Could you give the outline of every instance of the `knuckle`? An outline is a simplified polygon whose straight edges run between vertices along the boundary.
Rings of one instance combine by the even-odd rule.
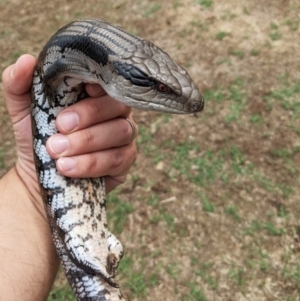
[[[124,161],[124,152],[121,148],[121,151],[118,147],[118,149],[115,149],[114,152],[112,152],[110,159],[111,160],[110,164],[111,168],[115,170],[119,170],[122,165]]]
[[[129,107],[123,104],[122,103],[123,107],[123,115],[128,116],[130,115],[132,109]]]
[[[129,153],[128,155],[130,159],[131,164],[132,164],[136,161],[137,157],[137,152],[138,154],[137,147],[135,141],[131,143],[130,146]]]
[[[88,109],[86,111],[90,119],[92,118],[93,119],[98,121],[102,119],[101,118],[99,108],[99,101],[95,101],[98,99],[93,98],[91,99],[86,100],[86,102]]]
[[[121,136],[122,138],[123,136],[124,141],[129,143],[130,142],[132,138],[133,130],[130,123],[126,119],[122,119],[121,125],[120,125],[119,129]]]
[[[98,162],[97,158],[95,154],[89,154],[85,156],[84,156],[80,163],[79,165],[78,163],[79,168],[79,172],[83,175],[87,176],[94,176],[98,170]]]
[[[93,134],[89,129],[86,129],[82,131],[82,139],[80,139],[78,140],[82,142],[80,144],[82,147],[83,145],[85,149],[89,149],[92,148],[95,142],[95,138]]]

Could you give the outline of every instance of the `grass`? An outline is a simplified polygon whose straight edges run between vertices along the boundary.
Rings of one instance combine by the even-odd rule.
[[[175,152],[174,157],[172,160],[172,166],[192,182],[200,186],[205,187],[217,181],[222,181],[226,183],[234,179],[238,175],[252,176],[252,172],[254,168],[253,164],[246,162],[244,155],[237,146],[229,144],[222,149],[216,152],[209,150],[205,152],[202,152],[198,145],[192,142],[193,143],[184,143],[180,145],[171,146]],[[204,197],[203,205],[208,212],[212,208]],[[230,169],[226,167],[230,165]]]
[[[228,88],[227,95],[228,99],[230,102],[230,112],[225,118],[225,122],[228,123],[239,120],[240,118],[241,113],[244,108],[246,101],[247,93],[244,89],[244,81],[241,79],[236,79],[234,83]]]
[[[200,196],[200,197],[202,201],[202,207],[204,211],[212,213],[215,211],[215,207],[211,202],[204,194],[205,193],[201,193]]]
[[[240,59],[243,59],[245,56],[245,52],[242,51],[237,49],[229,49],[228,54],[236,57]]]
[[[272,22],[270,25],[271,33],[270,31],[269,37],[270,37],[272,41],[276,41],[282,38],[282,34],[279,31],[279,26],[276,24]]]
[[[166,223],[168,229],[172,232],[175,230],[174,217],[174,216],[168,213],[163,209],[165,208],[159,207],[159,212],[155,215],[150,218],[149,222],[153,224],[157,224],[162,221]]]
[[[132,293],[133,297],[137,296],[141,297],[146,295],[147,290],[147,283],[145,278],[142,272],[143,269],[141,264],[139,269],[134,271],[134,269],[133,265],[134,261],[131,257],[127,256],[122,259],[119,266],[119,270],[120,274],[125,280],[123,284],[123,286],[129,289]]]
[[[0,146],[0,167],[1,169],[5,167],[5,160],[4,160],[6,153],[6,149],[5,151],[4,147]]]
[[[225,208],[225,213],[233,218],[234,221],[239,222],[241,221],[241,217],[238,214],[236,205],[232,204],[234,205],[229,205],[229,206]]]
[[[299,29],[300,21],[298,20],[293,20],[289,19],[285,21],[285,24],[289,27],[291,31],[297,31]]]
[[[51,291],[50,295],[48,297],[47,301],[75,301],[77,300],[69,286],[63,286]]]
[[[222,40],[227,36],[231,35],[230,34],[230,33],[222,31],[220,33],[219,31],[216,35],[216,39],[221,41]]]
[[[197,3],[201,5],[202,6],[207,7],[205,8],[210,8],[212,6],[213,2],[212,0],[197,0]]]
[[[228,50],[216,59],[229,70],[228,75],[221,74],[224,83],[215,78],[205,81],[209,84],[204,92],[206,105],[196,122],[188,121],[176,117],[154,117],[157,127],[169,127],[167,132],[160,130],[154,133],[146,119],[139,128],[138,146],[148,168],[141,177],[133,175],[134,193],[140,194],[141,205],[124,201],[114,193],[108,197],[109,227],[112,232],[119,234],[126,228],[129,215],[143,233],[128,242],[129,248],[121,262],[119,270],[122,286],[130,292],[132,300],[149,300],[153,289],[158,290],[166,280],[180,301],[192,300],[203,301],[210,300],[210,296],[221,294],[224,286],[241,298],[252,299],[247,294],[254,286],[256,291],[264,290],[265,279],[272,279],[273,291],[284,293],[279,299],[285,301],[298,300],[300,273],[297,244],[298,237],[297,218],[299,212],[297,204],[299,181],[299,147],[297,141],[299,137],[300,99],[300,82],[286,74],[263,89],[256,86],[255,75],[251,80],[242,77],[232,80],[230,74],[237,64],[244,64],[248,58],[252,61],[263,60],[266,52],[272,50],[274,41],[285,39],[284,32],[296,32],[300,26],[297,20],[289,19],[283,22],[271,23],[265,37],[268,47],[252,44],[249,48],[229,44],[237,37],[228,32],[220,31],[211,35],[217,44],[229,43]],[[202,18],[186,22],[186,27],[174,28],[175,36],[182,39],[193,38],[197,33],[203,37],[210,29],[208,20]],[[160,205],[161,195],[151,187],[158,181],[165,187],[163,199],[176,194],[177,202]],[[156,2],[144,9],[143,17],[160,16],[164,5]],[[52,292],[49,300],[68,300],[68,290],[60,288]],[[196,0],[192,3],[203,12],[218,4],[212,1]],[[224,11],[218,21],[236,22],[241,16]],[[164,162],[163,176],[156,179],[152,170],[158,162]],[[266,102],[261,110],[251,103],[257,98]],[[179,11],[187,5],[177,0],[173,5]],[[180,122],[188,124],[181,127],[192,130],[180,134]],[[142,222],[138,223],[139,211],[147,212],[147,219],[142,214]],[[253,16],[255,12],[245,7],[243,14]],[[241,35],[251,41],[251,32],[246,32]],[[220,139],[213,140],[212,135],[221,135]],[[291,134],[294,139],[284,139]],[[287,135],[282,135],[284,127]],[[242,44],[248,41],[242,38]],[[217,85],[211,86],[215,80]],[[160,240],[164,234],[165,240]],[[130,244],[135,243],[134,249]]]
[[[211,193],[216,185],[229,185],[239,187],[243,181],[247,180],[275,198],[288,199],[294,192],[293,186],[274,179],[268,175],[255,163],[249,162],[248,153],[237,144],[227,141],[220,148],[210,149],[205,149],[194,139],[186,139],[177,144],[172,140],[166,140],[163,144],[164,151],[160,151],[156,144],[157,135],[152,135],[149,128],[141,125],[138,141],[138,145],[153,164],[164,162],[166,166],[165,173],[175,180],[181,177],[197,186],[200,205],[204,212],[212,213],[216,216],[226,215],[226,222],[232,225],[232,235],[243,241],[247,238],[254,242],[254,246],[245,249],[247,254],[243,259],[244,265],[233,261],[226,264],[228,269],[227,278],[227,285],[231,285],[238,291],[245,293],[249,284],[259,272],[267,277],[273,274],[272,254],[262,247],[267,239],[284,239],[290,230],[286,228],[284,223],[278,223],[278,218],[283,221],[291,219],[291,214],[287,206],[283,203],[273,212],[264,214],[264,218],[250,218],[244,210],[244,203],[238,201],[238,196],[225,195],[216,202]],[[132,297],[136,300],[142,300],[149,295],[150,290],[160,285],[163,271],[176,283],[181,280],[182,266],[177,262],[171,260],[164,264],[159,264],[149,273],[144,273],[147,263],[142,254],[132,254],[126,254],[122,261],[119,269],[123,287],[129,290]],[[227,106],[229,112],[224,115],[223,124],[241,126],[241,119],[245,113],[248,96],[247,83],[239,77],[226,88],[220,87],[205,90],[205,97],[209,105],[222,107]],[[184,282],[185,292],[177,294],[181,300],[207,300],[206,289],[217,291],[220,284],[214,273],[215,269],[214,263],[204,262],[193,254],[189,254],[191,262],[191,275],[188,282]],[[151,193],[148,198],[147,205],[153,213],[146,223],[147,227],[159,227],[160,231],[167,230],[170,241],[184,239],[189,235],[185,228],[182,234],[175,220],[179,218],[170,210],[161,205],[159,194]],[[300,91],[298,82],[289,85],[286,81],[281,88],[274,89],[267,97],[273,107],[276,103],[284,110],[290,110],[297,116],[298,96]],[[108,198],[110,227],[112,232],[120,233],[126,223],[128,215],[134,212],[134,207],[129,203],[123,201],[113,193]],[[281,148],[269,148],[269,154],[273,160],[280,160],[287,170],[299,152],[299,146],[288,146]],[[297,288],[297,282],[300,278],[299,265],[292,265],[292,255],[287,255],[286,264],[281,268],[282,278],[292,283],[293,287]],[[248,125],[257,131],[266,126],[265,117],[261,114],[248,114]],[[200,238],[194,241],[194,247],[201,253],[203,246]],[[56,296],[63,294],[64,289],[52,292]],[[291,118],[291,125],[298,120]],[[266,142],[271,135],[265,135]],[[215,114],[212,109],[208,114]],[[169,118],[166,123],[173,121]],[[172,174],[174,170],[178,173]]]
[[[277,89],[273,91],[272,92],[270,96],[266,97],[266,101],[274,100],[278,101],[281,107],[285,110],[290,111],[293,113],[292,118],[294,119],[299,117],[300,115],[300,100],[299,96],[300,94],[300,82],[296,81],[294,84]]]
[[[131,203],[123,201],[118,197],[116,191],[114,191],[108,195],[107,200],[108,211],[107,216],[109,224],[111,225],[110,228],[113,232],[118,234],[122,232],[125,223],[128,215],[134,211],[134,209]]]
[[[190,144],[184,143],[178,146],[174,146],[175,154],[172,165],[174,168],[179,170],[179,172],[185,176],[193,182],[198,185],[203,186],[214,181],[217,176],[217,172],[221,170],[224,163],[217,158],[211,150],[207,151],[200,156],[199,157],[200,150],[198,145],[192,143]],[[189,154],[190,151],[194,151],[196,155],[192,158]]]
[[[250,53],[252,56],[258,56],[260,54],[260,50],[258,49],[252,49]]]
[[[254,115],[250,115],[249,120],[252,124],[261,125],[265,122],[264,121],[263,117],[259,114],[252,114]]]
[[[180,273],[180,269],[178,264],[176,263],[170,263],[165,267],[166,271],[172,279],[176,280],[178,277]]]
[[[188,294],[183,296],[181,300],[186,301],[184,300],[191,301],[207,301],[207,299],[202,288],[199,288],[199,286],[197,283],[193,282],[192,283],[188,283],[189,291],[189,293]]]
[[[143,17],[149,17],[154,14],[158,12],[162,8],[160,4],[158,3],[153,3],[150,7],[145,10],[143,14]]]
[[[246,278],[245,269],[242,267],[236,267],[234,264],[229,271],[228,274],[228,276],[233,282],[236,286],[244,286],[246,281],[245,276]]]
[[[250,226],[245,228],[243,232],[245,234],[243,235],[248,235],[253,236],[257,233],[261,231],[265,231],[265,233],[271,236],[282,236],[285,232],[285,230],[284,229],[280,227],[276,227],[272,222],[268,221],[264,223],[255,220],[253,221],[252,221]]]
[[[212,272],[214,268],[214,264],[212,263],[199,263],[199,260],[195,257],[194,256],[191,260],[191,264],[194,268],[193,267],[193,272],[195,275],[196,276],[200,276],[203,281],[207,284],[208,284],[211,289],[213,290],[217,290],[218,286],[218,283],[216,278],[212,276],[211,277],[211,272]]]
[[[271,40],[276,41],[281,39],[282,35],[279,31],[273,31],[275,32],[271,32],[269,35],[271,39]]]

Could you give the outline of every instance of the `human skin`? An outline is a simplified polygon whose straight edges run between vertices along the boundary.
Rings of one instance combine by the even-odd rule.
[[[0,181],[0,300],[11,301],[34,301],[46,300],[52,285],[59,266],[59,261],[52,241],[51,235],[39,189],[32,154],[32,139],[30,115],[30,92],[35,58],[29,55],[23,55],[15,64],[8,67],[3,73],[2,78],[4,94],[8,111],[12,121],[17,149],[17,159],[15,165]],[[135,142],[137,127],[131,116],[131,110],[124,105],[110,98],[99,85],[87,85],[86,90],[90,97],[62,111],[57,118],[56,124],[60,133],[53,136],[47,141],[47,152],[55,159],[58,171],[63,175],[73,177],[96,177],[105,176],[107,192],[124,182],[129,169],[136,158],[137,153]],[[135,128],[135,135],[132,136],[132,128],[126,118],[130,119]]]

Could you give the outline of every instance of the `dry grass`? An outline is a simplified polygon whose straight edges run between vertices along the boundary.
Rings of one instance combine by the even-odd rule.
[[[1,1],[0,2],[0,71],[24,52],[37,55],[42,46],[54,31],[71,20],[86,17],[100,17],[121,25],[126,29],[151,40],[173,55],[176,61],[184,65],[206,96],[205,110],[197,118],[180,116],[166,116],[155,113],[134,112],[140,127],[138,142],[140,153],[126,184],[110,197],[108,208],[111,226],[125,246],[126,255],[122,262],[119,277],[128,300],[179,300],[216,301],[269,300],[292,301],[300,300],[299,223],[300,114],[299,33],[299,1],[245,1],[228,0],[224,1],[194,0],[160,1],[118,1],[102,3],[98,1],[37,1]],[[0,167],[4,173],[13,164],[14,156],[10,124],[1,98],[0,107]],[[49,300],[72,300],[70,293],[60,286],[65,281],[59,280]]]

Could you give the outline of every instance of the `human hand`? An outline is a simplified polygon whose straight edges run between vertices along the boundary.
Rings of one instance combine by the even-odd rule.
[[[7,106],[13,125],[18,154],[16,165],[0,181],[0,219],[1,223],[0,232],[0,251],[1,263],[0,280],[0,300],[46,300],[58,269],[59,261],[53,243],[38,185],[33,159],[30,108],[30,90],[35,62],[35,58],[29,55],[23,55],[16,63],[5,70],[2,76],[3,88]],[[88,98],[62,111],[57,118],[57,127],[61,133],[53,136],[48,140],[47,149],[51,156],[57,160],[57,166],[60,173],[66,176],[75,177],[97,177],[106,175],[108,191],[125,180],[126,174],[136,156],[135,138],[130,123],[134,126],[136,134],[136,126],[130,114],[130,109],[107,96],[98,86],[87,85],[86,89],[90,96],[98,96]],[[77,163],[76,167],[68,170],[64,164],[70,156]],[[71,129],[70,111],[77,114],[77,124]],[[58,154],[58,150],[67,144],[67,149]],[[64,117],[69,121],[64,124]],[[123,118],[128,118],[130,122]]]
[[[106,176],[106,187],[108,192],[125,181],[126,175],[130,167],[136,158],[135,133],[132,137],[133,132],[130,123],[125,119],[128,118],[135,128],[137,134],[137,127],[132,118],[130,108],[110,98],[99,85],[87,85],[86,90],[91,97],[69,107],[62,111],[58,116],[56,124],[60,133],[50,137],[47,143],[47,150],[52,157],[56,159],[58,171],[63,175],[71,177],[95,177]],[[13,123],[13,128],[16,140],[18,155],[16,170],[31,194],[36,196],[39,192],[33,160],[30,112],[30,92],[35,58],[29,55],[23,55],[15,64],[8,67],[3,73],[3,84],[7,107]]]

